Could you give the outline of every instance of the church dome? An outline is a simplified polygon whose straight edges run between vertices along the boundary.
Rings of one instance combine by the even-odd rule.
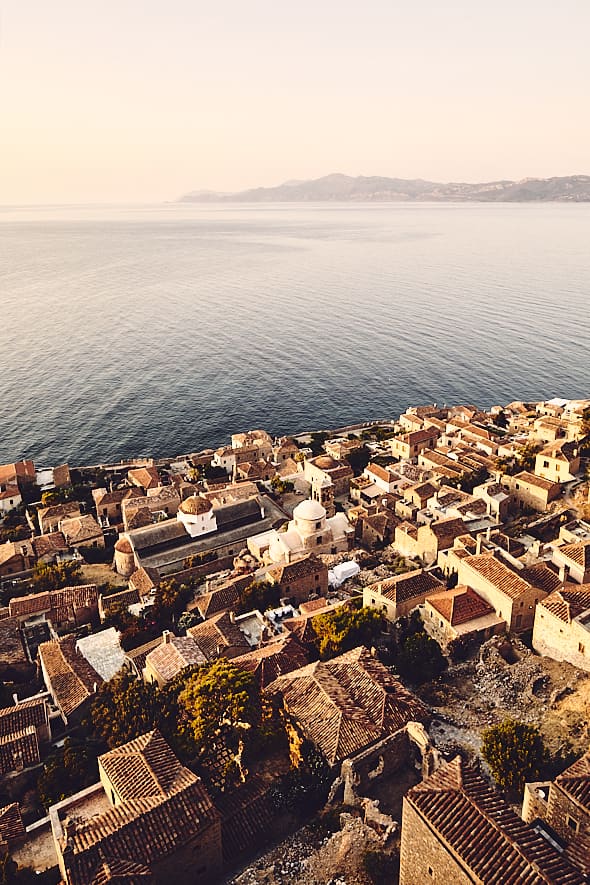
[[[326,517],[326,510],[320,503],[311,499],[306,499],[296,506],[293,511],[293,516],[295,520],[301,519],[311,521],[320,521]]]
[[[314,461],[314,465],[324,470],[332,469],[339,464],[331,456],[327,455],[322,455],[317,457]]]
[[[212,509],[212,505],[210,501],[197,495],[192,495],[183,501],[180,505],[179,510],[183,513],[189,515],[197,515],[205,513]]]

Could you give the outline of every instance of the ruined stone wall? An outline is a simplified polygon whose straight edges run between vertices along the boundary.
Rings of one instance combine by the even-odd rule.
[[[374,780],[382,776],[387,777],[404,767],[413,764],[410,742],[406,729],[402,729],[352,758],[343,761],[340,773],[344,783],[344,804],[356,805],[358,796],[366,796]]]
[[[535,782],[525,784],[521,817],[527,824],[537,819],[548,821],[548,802],[539,795],[539,790],[543,790],[545,797],[549,796],[550,783]]]
[[[475,880],[454,858],[444,845],[430,829],[408,801],[404,798],[403,807],[399,885],[425,885],[430,882],[445,885],[472,885]]]

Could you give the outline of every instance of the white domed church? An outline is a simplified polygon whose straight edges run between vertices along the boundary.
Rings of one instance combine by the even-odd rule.
[[[248,549],[258,560],[267,564],[273,563],[290,562],[312,552],[319,553],[337,553],[347,551],[351,545],[354,531],[344,513],[337,513],[328,519],[325,507],[317,501],[309,499],[303,501],[294,508],[292,520],[288,523],[286,531],[274,530],[248,538]]]

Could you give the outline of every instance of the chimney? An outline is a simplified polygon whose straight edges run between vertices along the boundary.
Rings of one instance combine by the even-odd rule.
[[[480,555],[482,551],[482,537],[481,533],[477,535],[476,542],[476,555]]]
[[[491,539],[491,527],[488,527],[486,531],[486,540],[489,542]]]
[[[171,639],[171,631],[169,630],[164,630],[162,634],[163,643],[166,644],[170,643]]]
[[[233,625],[235,622],[235,613],[234,611],[230,611],[229,614],[230,621]]]
[[[559,579],[562,583],[566,582],[569,575],[569,567],[565,563],[560,566],[559,573]]]

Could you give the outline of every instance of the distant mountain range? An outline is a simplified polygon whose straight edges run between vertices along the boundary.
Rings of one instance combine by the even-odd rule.
[[[305,181],[289,181],[275,187],[261,187],[234,193],[222,193],[207,191],[193,191],[181,197],[179,202],[304,202],[327,201],[434,201],[541,202],[546,201],[579,202],[590,201],[590,176],[580,175],[543,179],[529,178],[518,181],[507,180],[481,183],[438,183],[419,179],[410,180],[373,176],[363,176],[353,177],[342,174],[332,174],[318,179]]]

